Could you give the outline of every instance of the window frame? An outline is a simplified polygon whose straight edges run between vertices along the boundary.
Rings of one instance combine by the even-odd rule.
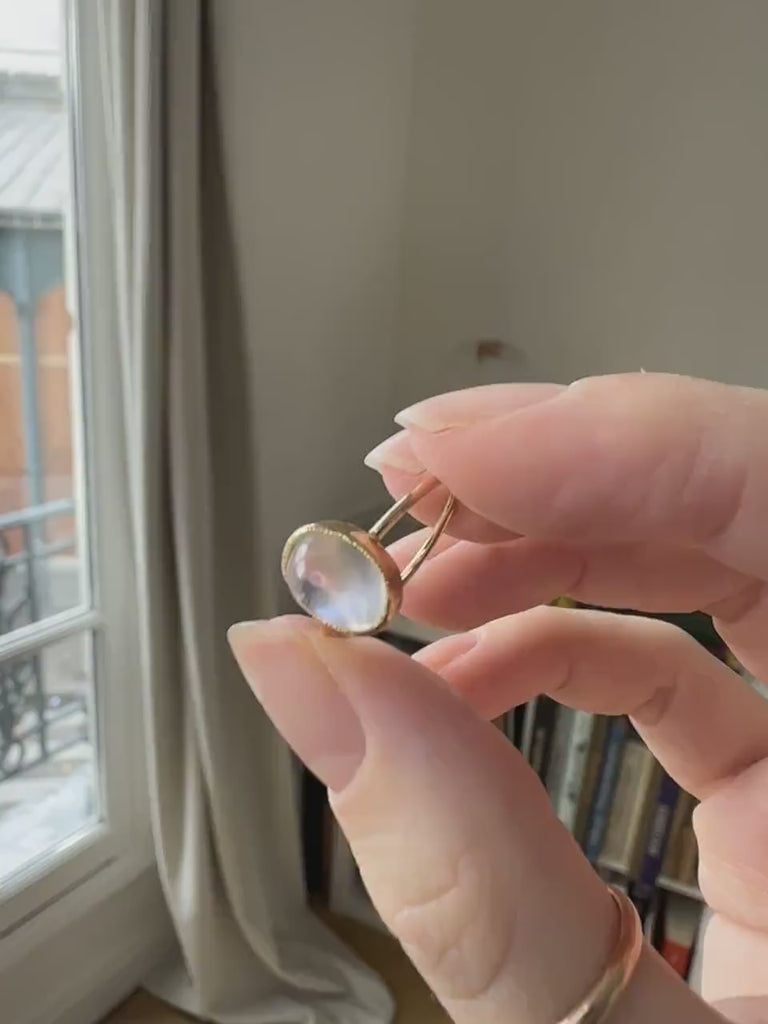
[[[72,323],[71,365],[72,420],[79,551],[88,552],[89,570],[80,605],[0,638],[0,658],[4,660],[76,634],[90,634],[96,698],[96,741],[99,773],[101,822],[81,829],[60,847],[9,879],[0,894],[0,967],[12,961],[15,948],[26,947],[29,936],[59,918],[63,922],[125,885],[154,862],[144,751],[141,698],[142,679],[126,451],[121,410],[123,401],[117,341],[119,328],[115,284],[111,204],[106,176],[100,172],[109,157],[104,134],[98,33],[93,5],[86,0],[61,0],[65,35],[63,56],[71,181],[69,210],[65,219],[65,278]]]

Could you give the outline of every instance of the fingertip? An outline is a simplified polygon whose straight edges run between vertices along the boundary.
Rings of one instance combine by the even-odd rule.
[[[440,674],[447,671],[460,659],[468,655],[476,647],[479,638],[476,632],[468,632],[454,634],[443,638],[414,653],[414,659],[428,668],[433,672]]]
[[[504,383],[464,389],[434,396],[401,410],[393,418],[401,427],[436,433],[470,425],[477,421],[507,414],[517,409],[555,397],[565,389],[564,385],[548,383]]]
[[[277,639],[285,639],[291,632],[304,634],[318,630],[319,624],[306,615],[294,614],[285,615],[263,620],[245,620],[234,623],[227,629],[227,640],[235,655],[246,653],[251,647]]]
[[[386,470],[393,470],[402,472],[410,476],[420,476],[425,472],[424,465],[414,454],[409,435],[406,431],[400,431],[381,442],[364,457],[364,465],[382,474]]]
[[[243,673],[253,692],[280,733],[305,764],[332,790],[341,791],[349,785],[360,767],[365,755],[365,734],[354,708],[340,686],[323,653],[329,641],[318,624],[302,616],[286,616],[274,620],[240,623],[229,630],[230,643]]]

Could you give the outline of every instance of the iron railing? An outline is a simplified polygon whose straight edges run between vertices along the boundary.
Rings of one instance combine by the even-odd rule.
[[[55,687],[45,686],[40,650],[0,661],[0,781],[36,766],[80,739],[77,731],[55,728],[63,719],[78,715],[82,718],[86,708],[85,696],[74,693],[57,693]],[[50,613],[50,558],[76,550],[75,536],[55,541],[46,541],[46,526],[49,521],[73,516],[75,509],[73,500],[58,500],[30,507],[13,513],[0,515],[0,636],[40,620]]]

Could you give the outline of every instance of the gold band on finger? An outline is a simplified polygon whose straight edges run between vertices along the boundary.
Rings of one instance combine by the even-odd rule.
[[[643,943],[642,926],[635,906],[625,892],[609,888],[619,912],[618,935],[610,960],[601,976],[577,1007],[560,1020],[557,1024],[604,1024],[613,1008],[626,989],[638,963]]]
[[[439,481],[429,476],[416,487],[401,498],[367,531],[353,524],[339,521],[323,521],[302,526],[291,534],[284,546],[281,563],[282,573],[292,595],[301,608],[332,631],[341,635],[367,635],[377,633],[386,626],[397,613],[402,601],[403,588],[428,556],[447,525],[455,508],[455,498],[450,494],[429,535],[402,572],[382,543],[383,538],[402,520],[417,503],[439,486]]]

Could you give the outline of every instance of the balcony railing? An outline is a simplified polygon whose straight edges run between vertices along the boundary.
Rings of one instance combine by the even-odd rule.
[[[86,696],[69,686],[59,687],[58,673],[52,672],[53,678],[44,678],[43,656],[38,651],[0,662],[0,781],[32,768],[83,738],[80,728],[67,728],[67,721],[80,722],[85,720]],[[0,637],[20,627],[42,620],[55,606],[55,585],[50,572],[52,558],[76,552],[75,534],[51,541],[46,540],[47,526],[55,520],[74,521],[74,501],[60,500],[30,507],[13,513],[0,515]]]

